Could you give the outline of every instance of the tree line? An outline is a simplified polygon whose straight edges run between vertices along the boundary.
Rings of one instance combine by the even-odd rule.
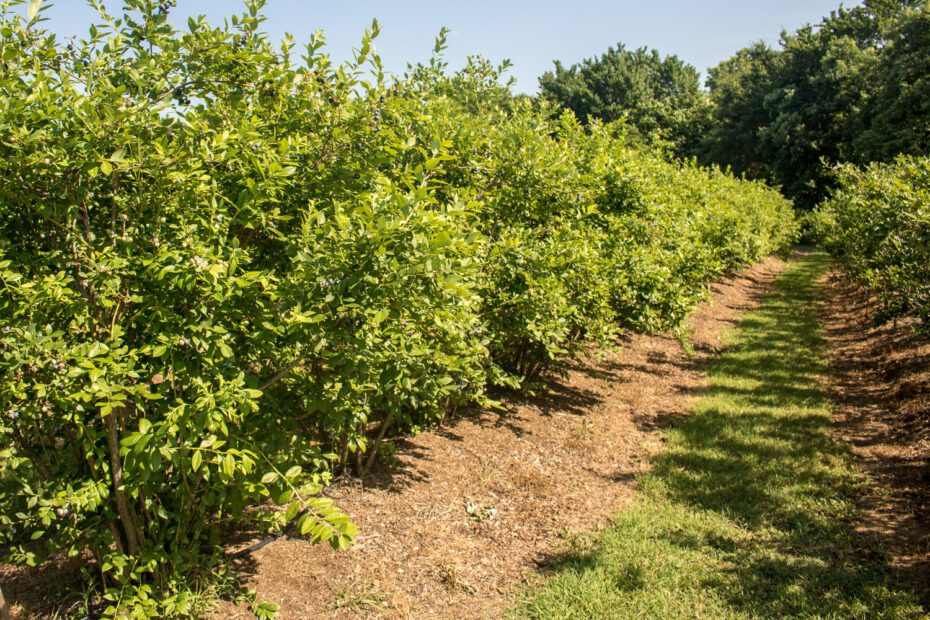
[[[889,161],[899,154],[925,155],[930,147],[930,5],[924,0],[866,0],[862,6],[838,9],[815,25],[809,25],[792,32],[783,32],[779,46],[753,43],[710,70],[705,89],[701,86],[699,72],[676,57],[645,49],[630,50],[621,45],[566,69],[559,63],[540,79],[540,97],[571,109],[582,119],[613,120],[624,116],[648,140],[664,142],[680,157],[695,157],[702,163],[730,167],[735,173],[777,184],[805,210],[824,200],[837,180],[832,166],[841,163],[864,164],[875,161]]]

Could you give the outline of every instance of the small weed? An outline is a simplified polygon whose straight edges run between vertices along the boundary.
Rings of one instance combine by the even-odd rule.
[[[483,486],[487,486],[494,482],[497,476],[497,470],[493,467],[489,465],[485,465],[480,472],[478,476],[478,483]]]
[[[437,573],[441,583],[450,590],[474,594],[476,589],[465,577],[460,569],[456,566],[443,564],[438,567]]]
[[[400,462],[396,455],[398,448],[396,443],[387,441],[383,441],[380,445],[378,451],[379,460],[386,466],[393,467],[399,466]]]
[[[356,582],[336,595],[331,605],[333,611],[345,610],[355,613],[373,612],[382,613],[387,611],[390,594],[381,590],[369,583]]]
[[[585,417],[580,420],[575,422],[570,429],[569,444],[575,446],[584,446],[590,443],[595,437],[595,431],[593,423]]]
[[[484,506],[475,502],[470,501],[466,503],[466,510],[469,520],[479,523],[491,520],[497,515],[497,508]]]

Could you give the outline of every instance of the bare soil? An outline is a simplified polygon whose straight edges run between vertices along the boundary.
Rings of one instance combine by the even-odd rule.
[[[688,411],[693,394],[705,384],[700,362],[720,349],[720,332],[736,323],[742,313],[756,306],[784,265],[772,258],[714,287],[712,302],[702,305],[689,320],[691,352],[672,336],[627,336],[615,351],[593,353],[575,364],[566,377],[553,379],[533,397],[507,399],[505,412],[476,411],[448,422],[446,426],[397,442],[396,464],[382,468],[362,484],[338,489],[333,495],[360,527],[358,542],[349,552],[338,552],[297,539],[281,539],[259,550],[238,567],[262,598],[280,604],[283,619],[330,617],[445,618],[499,618],[512,603],[515,592],[564,549],[570,536],[601,527],[635,492],[635,480],[662,444],[657,430]],[[217,618],[248,618],[248,612],[225,604],[215,613]]]
[[[916,592],[924,605],[930,606],[930,340],[916,331],[913,323],[905,322],[878,325],[875,319],[876,299],[836,272],[825,280],[822,316],[833,351],[834,400],[838,404],[835,419],[837,435],[849,443],[871,480],[867,494],[861,498],[861,530],[881,540],[893,572]]]

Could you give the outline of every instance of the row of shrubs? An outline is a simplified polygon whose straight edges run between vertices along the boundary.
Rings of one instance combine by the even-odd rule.
[[[93,558],[84,575],[98,613],[141,618],[197,614],[196,584],[213,577],[225,531],[246,521],[272,530],[295,520],[299,533],[340,546],[349,544],[356,528],[320,491],[342,469],[366,470],[385,434],[432,425],[457,406],[487,403],[487,389],[494,384],[518,388],[565,363],[585,345],[608,342],[621,330],[656,331],[675,328],[702,297],[707,282],[789,245],[797,231],[791,206],[778,192],[716,170],[678,162],[637,142],[622,125],[581,127],[576,118],[511,95],[498,69],[477,58],[452,75],[442,63],[443,36],[431,61],[389,80],[372,48],[375,23],[348,64],[332,65],[317,34],[300,52],[290,40],[276,47],[261,33],[261,0],[253,0],[222,28],[194,18],[179,32],[168,21],[169,2],[127,0],[120,16],[102,15],[85,40],[63,44],[41,29],[42,8],[23,17],[16,1],[3,3],[0,48],[0,542],[12,560],[35,564],[56,553]]]
[[[923,326],[930,326],[930,157],[903,156],[890,163],[875,163],[863,168],[848,165],[839,167],[837,189],[810,217],[814,234],[833,255],[839,258],[850,274],[874,291],[879,307],[879,319],[892,320],[901,317],[919,318]]]

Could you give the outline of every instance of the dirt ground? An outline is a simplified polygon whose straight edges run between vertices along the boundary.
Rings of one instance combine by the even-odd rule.
[[[617,350],[588,357],[575,365],[567,377],[553,380],[534,397],[506,401],[506,412],[477,411],[450,421],[446,426],[399,443],[395,463],[358,485],[333,492],[339,506],[353,516],[361,531],[357,544],[348,552],[337,552],[296,539],[280,539],[256,552],[239,568],[264,599],[279,603],[283,619],[322,617],[455,618],[499,618],[513,601],[514,593],[560,551],[570,535],[602,526],[635,493],[635,479],[661,444],[657,429],[687,411],[693,394],[703,384],[700,361],[720,348],[719,335],[744,312],[756,305],[784,264],[772,258],[714,288],[713,301],[701,307],[689,320],[694,353],[688,356],[674,337],[629,336]],[[248,612],[223,605],[215,618],[248,618]]]
[[[245,558],[237,566],[248,585],[257,588],[262,598],[280,604],[282,618],[500,618],[524,584],[536,578],[574,533],[598,529],[635,493],[635,480],[661,445],[659,430],[685,413],[704,380],[700,364],[720,349],[720,334],[758,303],[785,264],[773,258],[714,287],[714,296],[689,319],[690,354],[671,336],[628,336],[614,350],[590,355],[574,365],[566,377],[554,379],[535,396],[506,399],[506,412],[476,411],[449,421],[445,426],[397,443],[396,463],[381,467],[366,481],[336,488],[332,493],[361,528],[357,544],[345,553],[291,538],[281,538]],[[873,299],[835,273],[826,279],[822,318],[834,351],[833,374],[837,436],[849,443],[873,482],[863,500],[861,530],[882,540],[894,571],[930,603],[930,344],[907,324],[875,326]],[[77,576],[76,567],[49,566],[29,571],[0,566],[0,581],[15,618],[46,618],[58,595]],[[249,611],[222,603],[212,618],[251,618]]]
[[[505,412],[477,411],[450,420],[445,426],[397,443],[396,460],[361,483],[341,486],[332,492],[339,506],[351,515],[362,532],[350,551],[337,552],[294,538],[281,538],[241,560],[237,567],[247,584],[258,589],[261,598],[280,604],[283,620],[321,617],[456,618],[500,618],[521,586],[538,575],[549,559],[564,549],[570,535],[602,527],[635,492],[635,481],[662,442],[656,431],[687,411],[694,394],[703,384],[700,362],[720,349],[720,334],[756,305],[785,264],[774,258],[714,286],[712,299],[689,318],[690,354],[671,336],[627,336],[612,351],[593,353],[573,366],[566,377],[551,380],[536,396],[505,399]],[[30,571],[0,566],[0,581],[16,618],[47,618],[60,590],[77,576],[76,566],[63,570],[50,566]],[[216,619],[252,618],[248,611],[224,602],[212,616]]]
[[[923,604],[930,605],[930,340],[917,334],[910,323],[875,325],[876,300],[835,272],[826,279],[823,319],[833,350],[834,397],[837,403],[836,423],[838,436],[850,443],[872,481],[871,492],[862,499],[862,530],[880,539],[887,551],[892,570],[919,595]]]
[[[341,486],[332,492],[339,506],[351,515],[362,532],[352,550],[339,552],[294,538],[281,538],[241,560],[237,566],[249,586],[257,588],[262,599],[280,604],[282,620],[316,617],[463,618],[498,618],[511,603],[516,590],[546,566],[547,558],[564,549],[568,536],[602,526],[635,493],[635,479],[661,444],[656,430],[687,411],[693,394],[704,383],[699,363],[720,348],[719,334],[757,304],[785,264],[774,258],[713,287],[713,298],[695,312],[688,322],[693,352],[685,353],[678,339],[668,336],[627,336],[612,351],[593,353],[574,365],[567,376],[549,381],[535,396],[505,400],[505,412],[477,411],[449,420],[445,426],[397,443],[396,460],[361,483]],[[0,566],[0,581],[16,618],[46,618],[60,589],[77,576],[76,566],[50,567],[28,571]],[[252,618],[251,612],[223,603],[212,618]]]

